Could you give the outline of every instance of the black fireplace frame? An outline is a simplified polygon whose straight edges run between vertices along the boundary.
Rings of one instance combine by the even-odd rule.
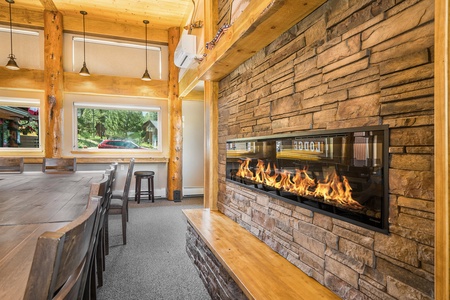
[[[348,133],[374,131],[383,131],[382,152],[383,199],[381,206],[381,216],[380,223],[376,225],[370,224],[329,211],[326,209],[316,207],[298,200],[292,200],[283,196],[278,192],[274,193],[274,190],[265,190],[250,182],[243,180],[237,181],[227,174],[226,181],[269,196],[300,207],[332,217],[361,227],[386,234],[389,233],[389,189],[389,125],[380,125],[378,126],[369,126],[330,130],[325,130],[303,131],[286,134],[279,134],[267,136],[259,136],[244,138],[239,138],[227,140],[227,146],[231,143],[256,142],[285,139],[300,138],[315,138],[343,134]]]

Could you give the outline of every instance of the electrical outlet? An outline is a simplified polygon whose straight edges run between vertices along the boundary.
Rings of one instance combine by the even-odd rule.
[[[124,165],[122,163],[121,167],[121,171],[124,171]]]

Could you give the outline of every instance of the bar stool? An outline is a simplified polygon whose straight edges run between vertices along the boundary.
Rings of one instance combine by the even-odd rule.
[[[154,182],[153,178],[155,173],[152,171],[135,171],[134,174],[136,179],[135,192],[135,201],[137,201],[137,203],[141,203],[140,202],[141,195],[148,195],[150,201],[151,199],[153,203],[154,201]],[[144,192],[141,188],[141,181],[147,179],[148,185],[148,190]]]

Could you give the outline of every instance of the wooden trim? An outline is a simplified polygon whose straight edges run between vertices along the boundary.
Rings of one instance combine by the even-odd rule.
[[[435,299],[450,299],[450,207],[449,203],[450,187],[449,182],[450,176],[449,161],[450,148],[449,146],[450,122],[449,118],[450,112],[449,104],[450,96],[450,42],[449,37],[450,31],[449,18],[450,10],[448,0],[435,0],[435,104],[434,108],[435,118],[435,185],[435,295]]]
[[[182,100],[179,96],[179,92],[178,77],[179,71],[174,62],[174,53],[180,37],[180,31],[178,27],[169,29],[169,42],[168,46],[169,50],[169,122],[170,125],[169,136],[170,141],[168,173],[167,192],[167,200],[174,200],[174,191],[182,191],[182,164],[183,142],[182,115]]]
[[[59,12],[54,12],[46,10],[44,14],[44,77],[45,95],[44,102],[45,134],[43,135],[44,141],[44,145],[45,157],[51,158],[56,157],[61,157],[62,149],[62,139],[63,133],[62,128],[63,94],[64,81],[63,62],[63,37],[62,14]]]
[[[110,164],[115,162],[122,163],[129,163],[131,157],[123,158],[125,157],[76,157],[77,161],[77,164]],[[162,163],[167,164],[169,159],[166,157],[149,157],[147,158],[135,158],[135,163]],[[43,164],[43,157],[37,158],[27,157],[23,159],[25,164]]]

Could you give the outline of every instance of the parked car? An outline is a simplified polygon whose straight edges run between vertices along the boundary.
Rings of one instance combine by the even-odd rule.
[[[98,148],[117,149],[145,149],[144,147],[140,147],[140,146],[131,141],[121,140],[103,140],[98,146]]]

